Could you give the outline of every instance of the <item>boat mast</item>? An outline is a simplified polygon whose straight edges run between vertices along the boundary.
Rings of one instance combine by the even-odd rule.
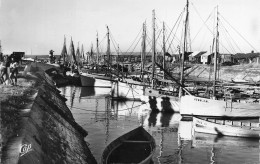
[[[93,64],[94,63],[93,54],[93,43],[91,43],[91,47],[90,58],[91,62],[89,63]]]
[[[156,54],[155,39],[155,10],[153,10],[152,13],[153,13],[152,24],[152,29],[153,33],[152,40],[152,81],[151,79],[152,83],[152,88],[154,88],[155,84],[154,85],[155,80],[154,82],[155,68],[155,54],[156,56],[155,52]]]
[[[215,46],[214,61],[214,74],[213,89],[213,97],[215,97],[216,93],[216,88],[217,72],[217,68],[218,60],[217,62],[218,50],[218,45],[219,47],[218,42],[219,40],[218,39],[219,35],[218,30],[218,20],[219,22],[218,13],[218,5],[217,8],[217,23],[216,27]]]
[[[119,53],[120,49],[119,48],[119,44],[118,44],[117,57],[117,61],[116,59],[117,65],[117,71],[119,77]]]
[[[85,59],[84,52],[84,48],[82,43],[81,49],[81,53],[82,63],[84,63]]]
[[[146,23],[143,23],[143,37],[142,46],[141,61],[141,78],[143,82],[144,80],[144,71],[145,61],[146,47]]]
[[[180,69],[181,74],[180,75],[180,82],[181,86],[184,86],[184,77],[183,79],[184,73],[184,66],[185,54],[187,47],[187,31],[188,23],[189,11],[188,9],[189,5],[189,1],[187,0],[186,9],[186,14],[185,25],[184,34],[184,38],[183,53],[181,54]],[[179,97],[181,97],[183,93],[182,91],[182,87],[180,87],[179,92]]]
[[[111,62],[110,59],[110,42],[109,33],[109,29],[107,25],[107,49],[108,63],[107,61],[108,66],[108,70],[112,69],[110,67]]]
[[[70,52],[70,57],[71,67],[73,64],[77,64],[76,61],[75,50],[72,38],[71,36]]]
[[[65,63],[66,57],[67,53],[66,55],[67,52],[66,47],[66,38],[64,34],[64,43],[62,52],[63,54],[62,53],[63,61],[63,66]]]
[[[98,66],[99,63],[99,45],[98,32],[97,34],[97,39],[96,37],[97,45],[97,49],[96,62]]]
[[[165,60],[165,55],[166,51],[165,44],[165,22],[163,22],[163,68],[165,71],[166,68],[166,66],[165,63],[166,65]],[[165,79],[165,73],[163,70],[163,79]]]
[[[80,65],[80,60],[81,62],[80,58],[80,54],[79,41],[78,44],[76,54],[76,59],[77,67],[81,66]]]

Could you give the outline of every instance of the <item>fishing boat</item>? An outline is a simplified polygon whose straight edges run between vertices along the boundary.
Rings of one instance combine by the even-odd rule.
[[[128,100],[139,101],[141,100],[141,96],[144,94],[144,90],[146,86],[146,85],[141,82],[133,80],[134,79],[121,79],[123,80],[113,81],[111,90],[111,95],[113,98],[114,99],[121,99]]]
[[[194,132],[206,133],[211,134],[215,134],[219,136],[231,136],[242,137],[255,138],[259,138],[260,136],[260,130],[259,121],[256,121],[252,122],[243,120],[244,121],[228,120],[221,120],[205,118],[206,119],[195,117],[193,117],[193,128]]]
[[[143,27],[142,45],[141,62],[141,80],[138,81],[133,79],[134,78],[129,78],[123,77],[118,80],[113,82],[112,85],[112,98],[117,99],[132,100],[139,101],[141,100],[141,96],[145,94],[144,93],[145,88],[150,84],[144,83],[144,65],[145,47],[146,30],[146,26],[144,22]]]
[[[235,137],[227,136],[219,137],[213,134],[195,133],[192,139],[191,143],[190,148],[187,149],[188,146],[186,146],[182,154],[181,159],[183,163],[259,163],[259,138],[253,138]],[[192,156],[189,154],[200,154],[200,159],[196,155]]]
[[[68,60],[68,55],[66,45],[66,38],[64,35],[64,42],[63,47],[61,53],[61,57],[60,61],[63,65],[64,66],[67,64]]]
[[[186,95],[182,97],[181,98],[180,107],[180,111],[181,115],[186,116],[204,116],[225,117],[259,117],[260,115],[260,104],[257,102],[251,101],[253,102],[248,103],[245,101],[235,102],[234,103],[232,99],[226,99],[220,100],[207,98],[192,96],[194,95]]]
[[[112,82],[111,77],[105,76],[105,74],[86,73],[82,72],[80,74],[81,86],[84,87],[104,87],[111,88],[111,84]]]
[[[156,110],[162,112],[179,112],[179,109],[178,94],[176,95],[172,89],[175,84],[170,80],[165,79],[165,75],[164,71],[162,77],[155,77],[156,68],[155,67],[156,61],[155,63],[156,50],[155,23],[155,12],[153,9],[153,26],[152,47],[152,73],[151,82],[152,82],[151,86],[145,87],[144,90],[143,94],[141,97],[141,101],[142,101],[150,105],[151,109],[152,110]],[[165,70],[166,55],[165,40],[165,25],[163,21],[163,66],[161,69],[159,65],[159,69]]]
[[[102,96],[104,97],[112,95],[111,94],[111,88],[97,87],[80,87],[80,96],[78,97],[83,98],[99,97],[103,97]]]
[[[248,80],[243,79],[239,79],[233,78],[231,80],[232,83],[239,84],[247,84],[251,82],[253,82]]]
[[[102,73],[98,72],[95,73],[91,71],[87,70],[82,70],[80,74],[81,86],[86,87],[111,87],[112,81],[113,81],[112,78],[111,73]],[[110,51],[110,44],[109,33],[109,29],[107,26],[108,34],[107,32],[108,43],[107,47],[108,61],[108,68],[110,72],[111,72]],[[97,40],[97,56],[96,61],[97,59],[95,66],[96,64],[96,69],[99,61],[99,54],[98,47],[99,43],[98,42],[98,37]],[[93,56],[92,45],[91,47],[91,56]]]
[[[112,142],[106,147],[102,155],[101,163],[103,164],[114,163],[131,163],[146,164],[150,164],[156,146],[154,138],[141,126],[123,135]]]
[[[149,104],[151,110],[162,112],[170,112],[174,113],[175,112],[179,112],[180,107],[179,98],[176,96],[170,91],[161,90],[149,88],[145,88],[144,95],[141,96],[141,101],[146,103]]]
[[[160,79],[155,78],[155,60],[156,50],[155,46],[156,42],[155,35],[155,10],[152,10],[153,16],[152,20],[153,24],[152,48],[152,64],[151,62],[152,71],[148,71],[144,69],[145,64],[146,48],[146,23],[143,24],[142,45],[141,50],[142,48],[141,57],[141,68],[140,72],[141,76],[140,81],[132,80],[134,79],[124,78],[120,81],[117,81],[112,84],[112,98],[131,100],[139,100],[146,103],[150,105],[150,110],[154,111],[169,112],[174,112],[179,111],[178,100],[176,96],[173,96],[173,92],[168,92],[168,87],[166,90],[162,90],[157,87],[156,81],[164,81],[160,83],[167,83],[172,85],[173,84],[171,80],[162,79],[161,76]],[[149,72],[151,75],[151,79],[148,81],[144,74]],[[164,48],[164,60],[165,58],[165,46]],[[165,32],[165,25],[163,28]],[[164,46],[165,44],[165,38],[164,40]],[[164,62],[165,67],[165,59]]]
[[[218,10],[216,7],[217,11],[217,21],[215,39],[215,45],[213,46],[214,50],[214,74],[212,94],[209,96],[205,97],[190,95],[192,94],[186,95],[182,95],[180,101],[180,114],[183,116],[204,116],[225,117],[259,117],[260,115],[260,105],[257,101],[249,103],[246,101],[235,100],[231,97],[217,97],[216,90],[218,86],[217,85],[217,68],[218,62],[217,57],[219,53],[219,44],[218,21]]]

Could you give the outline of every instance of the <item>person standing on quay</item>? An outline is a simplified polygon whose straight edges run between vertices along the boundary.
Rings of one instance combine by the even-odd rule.
[[[13,57],[10,65],[10,71],[11,73],[9,77],[12,85],[17,85],[17,81],[18,69],[18,64],[15,60],[14,62],[14,58]],[[14,77],[15,81],[14,83],[13,79]]]
[[[6,69],[5,64],[2,60],[0,63],[1,63],[0,66],[0,84],[4,83],[4,76],[6,73]]]
[[[11,65],[10,57],[7,57],[6,66],[5,64],[6,70],[6,76],[5,83],[7,79],[7,83],[5,84],[10,85],[10,80],[9,76],[10,74],[10,63]]]

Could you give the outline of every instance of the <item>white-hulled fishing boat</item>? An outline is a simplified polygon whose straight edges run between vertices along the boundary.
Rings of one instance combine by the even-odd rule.
[[[141,82],[135,81],[131,79],[123,79],[123,81],[114,81],[112,84],[112,89],[111,94],[114,99],[118,99],[133,100],[139,101],[141,100],[141,96],[144,95],[144,91],[146,86]]]
[[[226,120],[206,119],[199,118],[195,117],[193,117],[193,130],[196,132],[204,133],[215,134],[221,136],[232,136],[243,137],[256,138],[260,138],[260,131],[259,122],[250,122],[242,121],[244,122],[238,121]]]
[[[191,115],[200,116],[205,116],[226,117],[259,117],[260,115],[260,104],[258,103],[235,102],[232,102],[232,99],[215,100],[213,99],[198,97],[190,95],[186,95],[181,97],[180,104],[180,114],[182,115],[186,115],[193,116]]]
[[[80,75],[81,85],[84,87],[111,87],[112,81],[113,81],[112,78],[111,74],[107,76],[106,75],[106,74],[99,73],[95,73],[81,72]],[[108,60],[107,65],[108,63],[108,68],[110,68],[108,71],[111,71],[111,67],[110,56],[110,42],[109,33],[109,29],[107,26],[108,34],[107,32],[108,43],[107,48]],[[97,40],[97,58],[96,65],[98,65],[99,57],[98,44],[98,37]],[[91,53],[93,52],[91,46]]]
[[[113,82],[112,87],[112,97],[115,99],[134,100],[140,101],[141,100],[141,96],[144,95],[144,91],[147,86],[144,82],[136,81],[132,79],[128,78],[123,78],[123,79],[116,81]],[[144,77],[143,73],[144,71],[144,62],[145,46],[146,28],[144,23],[143,26],[143,40],[142,45],[141,64],[141,71],[142,77]]]
[[[151,110],[155,111],[168,112],[179,112],[179,106],[178,95],[174,95],[172,91],[166,91],[170,89],[166,87],[166,90],[160,89],[155,86],[155,81],[159,81],[155,77],[155,68],[156,60],[155,62],[156,51],[155,26],[155,12],[153,9],[153,27],[152,46],[152,85],[151,87],[147,87],[144,89],[144,93],[141,97],[141,100],[146,103],[150,105]],[[165,47],[165,26],[163,22],[163,55],[164,53],[163,60],[163,70],[165,70],[165,56],[166,52]],[[163,83],[172,84],[168,86],[174,85],[172,81],[164,79],[165,76],[163,74],[163,78],[159,80]]]
[[[106,75],[104,74],[97,74],[91,73],[93,74],[87,73],[82,73],[84,72],[80,73],[81,86],[86,87],[111,87],[112,82],[111,77],[104,76]]]
[[[130,100],[140,100],[148,104],[151,108],[151,110],[166,112],[165,111],[171,112],[176,111],[174,112],[179,111],[178,102],[176,101],[176,97],[173,96],[165,93],[161,92],[161,90],[155,88],[155,54],[156,54],[155,47],[155,12],[153,9],[153,27],[152,58],[152,81],[152,86],[149,84],[145,82],[144,77],[145,53],[146,55],[146,26],[144,22],[143,27],[142,43],[141,64],[141,82],[132,80],[133,79],[124,79],[120,81],[113,82],[112,87],[112,97],[115,98]]]
[[[181,96],[180,105],[180,113],[181,115],[198,116],[205,116],[226,117],[259,117],[260,115],[260,104],[258,103],[247,103],[243,101],[239,101],[233,102],[235,101],[231,98],[221,98],[217,99],[215,95],[216,90],[217,72],[217,55],[219,54],[218,49],[219,51],[219,43],[218,22],[218,16],[217,18],[217,22],[215,40],[215,44],[214,49],[215,47],[214,60],[214,72],[213,89],[213,93],[212,97],[208,98],[199,97],[191,95],[185,95]],[[218,10],[217,12],[217,17],[218,15]]]
[[[179,98],[176,96],[174,94],[173,96],[171,91],[158,90],[150,88],[145,88],[144,95],[141,96],[141,100],[149,105],[152,110],[157,110],[161,112],[179,112],[180,110],[180,105]]]

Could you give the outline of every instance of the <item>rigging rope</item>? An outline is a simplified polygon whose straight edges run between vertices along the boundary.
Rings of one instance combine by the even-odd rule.
[[[140,37],[133,50],[130,54],[131,56],[133,54],[135,49],[139,43],[142,38],[143,37]]]
[[[229,46],[233,52],[234,54],[236,52],[235,49],[230,41],[230,40],[227,35],[227,33],[223,32],[223,35],[221,36],[225,36],[221,38],[224,38]],[[221,26],[219,26],[221,30],[225,31],[226,30],[222,24],[220,23],[218,24]],[[232,38],[231,38],[232,40],[235,44],[237,46],[235,42],[234,42]],[[240,50],[240,49],[238,46],[237,48]],[[230,35],[228,36],[231,37]]]
[[[203,23],[200,28],[198,32],[192,40],[192,42],[193,42],[201,31],[204,26],[204,24],[205,26],[207,21],[208,21],[212,14],[214,10],[212,10],[212,11],[206,20],[206,21],[203,20],[195,8],[195,12],[196,11],[200,18],[203,22]],[[193,7],[194,7],[194,6],[193,5]]]
[[[170,43],[170,44],[171,45],[176,37],[176,34],[180,25],[181,21],[181,19],[180,19],[177,26],[176,30]],[[181,34],[181,38],[179,40],[179,47],[181,44],[182,36]],[[167,50],[168,51],[169,51],[169,47],[171,47],[169,46]],[[177,23],[177,22],[176,21],[176,23]],[[178,49],[177,48],[177,50],[178,50]]]
[[[107,36],[106,34],[101,41],[100,43],[99,41],[99,45],[104,41]]]
[[[117,51],[117,49],[113,39],[112,40],[112,36],[111,39],[113,46],[115,50],[116,53]]]
[[[193,4],[194,3],[191,3],[195,10],[198,15],[199,15],[200,19],[202,19],[203,22],[206,22],[204,21],[203,20],[198,12],[196,8]],[[209,28],[207,24],[204,23],[207,28],[212,35],[214,36],[214,32]],[[229,53],[231,52],[220,42],[220,45]],[[213,11],[217,8],[215,7]],[[216,13],[214,12],[213,12],[214,14]],[[214,26],[215,22],[213,25]],[[219,15],[221,15],[220,13]],[[214,29],[216,28],[212,28]],[[214,21],[215,21],[215,20],[214,19]]]
[[[179,16],[172,29],[170,33],[168,38],[166,40],[167,43],[170,38],[171,34],[173,31],[173,30],[177,24],[178,22],[178,25],[175,33],[171,42],[170,43],[170,44],[167,50],[168,51],[169,51],[169,47],[171,47],[170,45],[171,45],[174,39],[175,36],[176,38],[176,34],[178,30],[179,25],[182,19],[184,11],[185,11],[185,7]]]
[[[135,42],[139,36],[143,29],[141,28],[138,34],[134,40],[131,45],[127,50],[126,53],[129,52],[130,49]],[[139,41],[141,37],[142,38],[141,36],[139,39]]]
[[[119,45],[118,44],[115,40],[111,32],[111,36],[112,42],[114,45],[113,40],[115,43],[114,47],[116,52],[121,52],[121,54],[123,54],[122,50],[119,48],[118,50],[115,45]]]
[[[174,54],[174,52],[178,51],[177,46],[175,47],[176,46],[171,46],[171,44],[169,40],[168,39],[164,42],[169,45],[167,46],[168,48],[168,52],[170,48],[171,51],[171,54]],[[175,39],[178,41],[176,42],[180,42],[180,39],[176,36],[172,36],[176,38]],[[165,23],[166,27],[166,28],[170,30],[169,26]],[[173,51],[173,47],[175,50],[176,51]],[[165,32],[167,33],[167,31]],[[167,36],[167,34],[165,35]],[[168,37],[169,39],[169,36]]]
[[[204,42],[204,46],[202,41],[200,45],[199,48],[199,49],[204,50],[204,48],[208,45],[206,44],[210,42],[209,41],[205,39],[207,34],[205,32],[203,36],[201,39],[203,41],[207,41],[206,42]],[[208,36],[207,38],[209,38]]]
[[[227,30],[222,22],[223,21],[219,21],[222,28],[224,28],[224,29],[230,38],[231,38],[235,45],[238,49],[241,53],[241,50],[238,45],[235,41],[231,36]],[[236,49],[234,48],[233,48],[234,50]]]
[[[235,32],[246,42],[248,43],[246,44],[249,44],[253,50],[254,49],[256,52],[257,50],[248,42],[250,41],[248,41],[235,29],[224,17],[220,14],[219,14],[223,19]]]

